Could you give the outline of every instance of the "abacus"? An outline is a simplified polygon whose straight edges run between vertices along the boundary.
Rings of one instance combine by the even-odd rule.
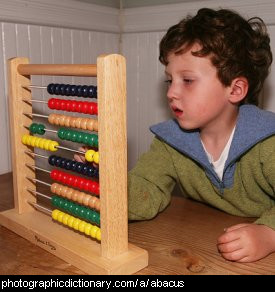
[[[27,58],[11,58],[8,63],[9,85],[9,102],[14,191],[14,208],[0,213],[0,224],[89,274],[132,274],[148,265],[148,252],[128,242],[127,185],[127,148],[126,125],[126,72],[125,57],[116,54],[98,56],[96,64],[70,64],[66,65],[50,64],[30,64]],[[50,198],[54,206],[64,210],[72,210],[68,215],[58,208],[51,213],[52,218],[47,215],[48,209],[44,210],[37,202],[36,183],[42,183],[35,176],[35,155],[33,149],[37,147],[51,151],[56,151],[60,148],[73,151],[59,145],[59,142],[33,135],[44,135],[47,129],[42,125],[32,123],[33,118],[36,114],[32,112],[32,90],[31,75],[77,76],[97,78],[97,86],[50,84],[46,87],[49,94],[61,95],[62,99],[52,98],[48,100],[48,106],[52,109],[85,113],[87,117],[70,117],[66,114],[59,114],[53,113],[48,116],[44,116],[52,125],[94,131],[98,131],[98,138],[91,134],[86,137],[85,132],[78,134],[70,130],[56,130],[57,137],[71,141],[86,144],[92,147],[98,147],[98,151],[90,150],[85,153],[86,160],[100,163],[99,172],[91,166],[55,155],[39,155],[48,160],[50,165],[62,167],[65,171],[51,170],[50,177],[59,181],[49,185],[51,192],[55,195]],[[88,175],[85,179],[68,173],[73,170]],[[97,102],[77,101],[80,96],[88,99],[97,97]],[[98,184],[92,182],[91,176],[99,177]],[[74,100],[67,101],[65,96],[74,96]],[[88,114],[97,115],[97,119],[90,119]],[[100,220],[94,213],[100,211]],[[80,210],[78,203],[85,205]],[[94,220],[95,224],[90,222],[86,219]],[[82,217],[76,218],[81,213]],[[78,149],[80,144],[74,148]]]

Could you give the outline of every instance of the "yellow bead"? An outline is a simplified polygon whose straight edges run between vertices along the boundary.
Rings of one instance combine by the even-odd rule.
[[[98,164],[99,164],[99,152],[96,152],[93,157],[94,158],[94,162]]]
[[[65,213],[64,214],[62,222],[64,225],[68,225],[68,220],[69,218],[71,216]]]
[[[27,135],[26,142],[27,145],[31,145],[31,142],[33,138],[33,136],[29,135]]]
[[[50,145],[49,143],[49,150],[52,151],[54,151],[52,152],[59,150],[55,147],[60,145],[57,143],[59,142],[54,141],[51,141]]]
[[[72,216],[71,215],[68,219],[68,224],[67,225],[72,228],[73,228],[73,226],[75,218]]]
[[[43,144],[43,149],[45,150],[49,150],[49,145],[51,141],[47,139],[43,139],[44,143]]]
[[[94,238],[96,238],[96,235],[98,228],[97,226],[92,226],[92,227],[90,231],[90,236]]]
[[[80,232],[84,233],[85,231],[86,222],[82,220],[79,225],[78,227]]]
[[[36,138],[37,137],[33,136],[30,142],[31,142],[31,146],[34,147]]]
[[[45,139],[41,138],[38,143],[38,147],[42,149],[44,149],[44,147]]]
[[[101,241],[101,229],[99,228],[96,234],[96,239],[99,241]]]
[[[39,144],[42,138],[39,138],[39,137],[35,140],[34,147],[39,147]]]
[[[29,135],[24,134],[21,139],[22,142],[25,146],[27,141],[27,136]]]
[[[75,220],[73,224],[73,228],[76,230],[80,229],[79,228],[79,225],[81,221],[79,218],[75,218]]]
[[[87,152],[86,150],[85,157],[86,161],[92,162],[93,161],[93,157],[95,152],[94,150],[88,150]]]
[[[52,214],[52,218],[55,220],[57,220],[58,216],[60,211],[56,209],[54,210],[53,210]]]
[[[63,223],[63,218],[65,213],[61,212],[58,214],[57,220],[58,222]]]
[[[86,235],[90,235],[90,231],[92,227],[92,225],[88,223],[87,224],[85,227],[85,233]]]

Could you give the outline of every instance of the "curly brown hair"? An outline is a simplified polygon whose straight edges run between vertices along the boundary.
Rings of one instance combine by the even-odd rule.
[[[244,77],[248,80],[249,86],[248,92],[242,103],[258,105],[258,97],[269,71],[270,66],[272,62],[272,53],[270,47],[270,39],[263,20],[258,17],[254,17],[247,20],[234,11],[225,9],[215,10],[207,8],[201,8],[194,17],[188,16],[177,24],[169,28],[160,43],[160,54],[159,59],[162,64],[168,65],[168,56],[170,53],[181,54],[195,43],[201,44],[201,50],[191,53],[195,56],[201,57],[210,56],[212,63],[217,69],[217,74],[219,79],[224,86],[229,86],[235,77]]]

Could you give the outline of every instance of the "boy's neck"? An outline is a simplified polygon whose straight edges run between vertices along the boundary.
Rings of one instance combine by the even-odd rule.
[[[236,110],[224,116],[222,120],[214,125],[201,129],[200,134],[201,139],[204,146],[208,153],[213,157],[214,161],[218,160],[226,145],[234,128],[236,125],[238,114],[238,110]]]

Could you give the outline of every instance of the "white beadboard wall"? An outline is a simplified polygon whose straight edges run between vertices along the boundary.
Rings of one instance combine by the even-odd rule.
[[[123,17],[122,53],[126,56],[128,67],[128,128],[131,129],[128,133],[129,141],[129,167],[131,168],[142,153],[148,150],[153,136],[149,130],[150,125],[163,121],[170,117],[166,101],[164,79],[165,81],[164,68],[158,61],[158,45],[160,40],[170,26],[176,23],[188,14],[194,15],[198,9],[203,7],[218,8],[229,8],[237,11],[247,17],[257,16],[262,17],[267,24],[271,39],[271,43],[274,59],[275,57],[275,1],[243,0],[220,1],[214,0],[206,0],[202,1],[192,1],[178,4],[139,8],[130,8],[123,11]],[[275,85],[274,81],[275,73],[275,62],[274,62],[263,92],[263,108],[275,112]]]
[[[188,13],[195,14],[200,7],[225,8],[235,9],[245,16],[260,16],[266,21],[270,33],[273,49],[275,45],[275,0],[224,0],[220,1],[214,0],[193,1],[176,4],[119,10],[114,8],[98,6],[71,0],[0,0],[0,20],[1,24],[0,49],[0,131],[1,138],[0,143],[1,158],[0,163],[0,174],[11,171],[10,143],[9,138],[9,120],[7,106],[6,60],[11,57],[22,56],[29,57],[32,63],[95,63],[97,55],[104,53],[122,53],[127,59],[128,155],[128,162],[129,168],[133,167],[140,155],[149,148],[152,138],[149,126],[170,117],[166,101],[163,67],[158,60],[158,44],[168,27],[176,23]],[[263,107],[275,112],[274,84],[275,64],[273,64],[272,70],[265,87],[263,95]],[[85,78],[78,78],[42,77],[36,76],[32,82],[38,84],[47,84],[52,81],[85,84]],[[35,111],[46,114],[49,112],[46,106],[35,105]],[[33,96],[47,99],[47,93],[36,90]],[[92,84],[96,84],[96,80],[92,80]]]

